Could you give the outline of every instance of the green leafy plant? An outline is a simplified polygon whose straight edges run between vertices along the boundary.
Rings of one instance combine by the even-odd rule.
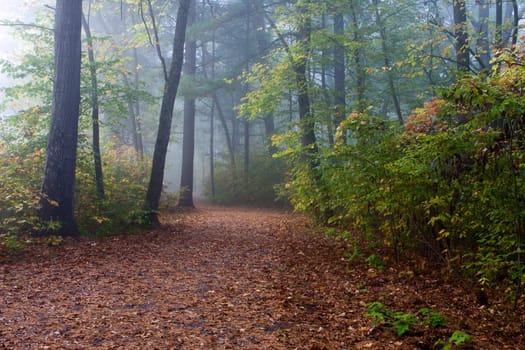
[[[378,256],[376,254],[372,254],[366,259],[366,263],[367,263],[369,267],[373,268],[379,271],[383,271],[386,267],[386,262]]]
[[[456,330],[451,336],[449,339],[449,342],[457,346],[464,345],[468,345],[470,344],[472,340],[472,336],[462,331],[458,330]]]
[[[443,350],[451,350],[455,348],[472,348],[472,336],[460,330],[455,330],[446,342],[441,340],[435,343],[433,347]]]
[[[377,301],[366,304],[368,310],[366,315],[374,319],[372,326],[376,327],[381,325],[393,330],[397,336],[402,336],[408,333],[415,326],[427,325],[433,328],[444,327],[446,326],[446,319],[433,309],[425,308],[420,309],[416,314],[408,313],[401,311],[395,311],[390,309],[382,303]]]
[[[5,255],[10,256],[15,254],[21,251],[25,246],[25,244],[21,241],[20,241],[18,237],[14,235],[10,235],[2,234],[4,235],[0,235],[0,255]]]
[[[434,310],[429,308],[421,308],[417,313],[418,316],[422,317],[422,320],[424,324],[429,326],[433,328],[445,327],[446,325],[446,318]]]
[[[380,302],[373,302],[366,305],[368,309],[367,316],[371,317],[375,319],[373,326],[385,325],[393,330],[397,336],[402,336],[406,334],[410,329],[412,327],[418,323],[418,319],[415,315],[408,313],[389,310],[385,305]]]

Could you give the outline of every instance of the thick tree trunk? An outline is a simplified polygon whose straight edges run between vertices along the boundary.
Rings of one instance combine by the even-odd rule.
[[[60,223],[60,228],[56,230],[48,230],[41,233],[45,234],[58,234],[64,236],[79,234],[74,213],[75,174],[77,149],[80,94],[81,46],[81,32],[82,0],[57,0],[55,18],[55,69],[51,123],[47,148],[47,154],[42,187],[42,196],[39,202],[37,213],[42,221],[54,221]]]
[[[104,199],[105,196],[100,146],[100,129],[98,87],[97,71],[94,53],[93,40],[91,33],[90,26],[83,13],[82,15],[82,24],[86,36],[91,85],[91,97],[92,119],[92,148],[94,161],[95,175],[96,193],[98,199]]]
[[[154,150],[151,174],[144,207],[150,222],[154,224],[158,224],[158,217],[157,212],[159,205],[163,184],[166,157],[171,131],[174,104],[178,90],[183,62],[183,55],[188,13],[191,0],[181,0],[178,11],[172,53],[172,58],[168,78],[165,84],[163,97],[159,120],[158,132]]]
[[[182,169],[180,187],[181,191],[178,206],[183,207],[194,207],[193,198],[194,176],[194,163],[195,141],[195,122],[196,104],[195,97],[187,94],[184,98],[184,111],[182,157]],[[192,38],[186,42],[185,53],[185,57],[184,74],[191,79],[195,76],[196,70],[196,55],[197,47],[195,38]],[[195,0],[192,0],[188,16],[188,26],[194,25],[195,20],[195,15],[196,7]]]

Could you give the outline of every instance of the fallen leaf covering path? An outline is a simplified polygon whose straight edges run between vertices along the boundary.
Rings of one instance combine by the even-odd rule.
[[[305,217],[277,211],[213,207],[169,215],[161,229],[137,235],[70,241],[59,247],[38,247],[15,261],[0,265],[0,349],[305,349],[312,350],[345,349],[432,349],[436,339],[445,339],[456,329],[462,329],[473,335],[475,349],[519,349],[523,347],[523,319],[491,313],[473,303],[469,292],[427,276],[406,276],[391,268],[384,272],[371,274],[365,263],[352,265],[342,259],[343,252],[340,243],[316,233]],[[380,300],[394,309],[413,313],[423,307],[435,307],[447,317],[448,323],[445,329],[418,329],[408,336],[398,338],[386,329],[372,328],[364,303]]]

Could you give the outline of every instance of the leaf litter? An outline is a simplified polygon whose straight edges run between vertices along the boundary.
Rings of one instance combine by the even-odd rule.
[[[162,228],[137,235],[69,240],[59,247],[33,246],[18,259],[0,264],[0,349],[295,349],[318,350],[347,349],[434,349],[437,340],[445,340],[458,329],[473,336],[472,349],[521,349],[525,346],[523,314],[510,309],[505,303],[488,307],[478,305],[473,291],[436,273],[403,273],[402,268],[389,267],[383,271],[372,271],[362,258],[351,262],[344,258],[345,248],[340,241],[325,237],[305,216],[278,211],[254,209],[205,207],[200,209],[165,215]],[[382,325],[373,326],[365,304],[375,301],[382,302],[393,310],[415,313],[424,307],[436,310],[447,319],[447,326],[435,329],[420,326],[401,338]]]

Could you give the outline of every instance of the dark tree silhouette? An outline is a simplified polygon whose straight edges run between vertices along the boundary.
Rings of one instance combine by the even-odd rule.
[[[180,186],[181,190],[181,194],[178,202],[178,206],[185,207],[194,207],[193,198],[194,172],[195,135],[195,125],[196,103],[195,98],[189,90],[184,97],[184,115],[182,155],[182,169]],[[197,47],[195,38],[192,38],[186,42],[184,74],[191,79],[195,76],[196,70],[196,51]],[[191,26],[195,21],[195,1],[192,1],[188,18],[188,26]]]
[[[154,150],[151,174],[144,207],[149,221],[154,224],[158,224],[158,217],[157,212],[159,205],[162,190],[166,157],[171,131],[174,104],[178,89],[183,64],[184,50],[184,44],[185,40],[188,14],[191,0],[181,0],[177,14],[175,33],[173,41],[172,58],[167,81],[166,79],[159,120],[158,132]]]
[[[81,40],[81,30],[82,0],[57,0],[55,18],[55,69],[51,123],[47,148],[47,153],[42,190],[42,195],[36,212],[42,221],[54,221],[60,223],[60,227],[54,230],[46,229],[41,234],[78,235],[78,230],[74,213],[75,176],[80,96]]]

